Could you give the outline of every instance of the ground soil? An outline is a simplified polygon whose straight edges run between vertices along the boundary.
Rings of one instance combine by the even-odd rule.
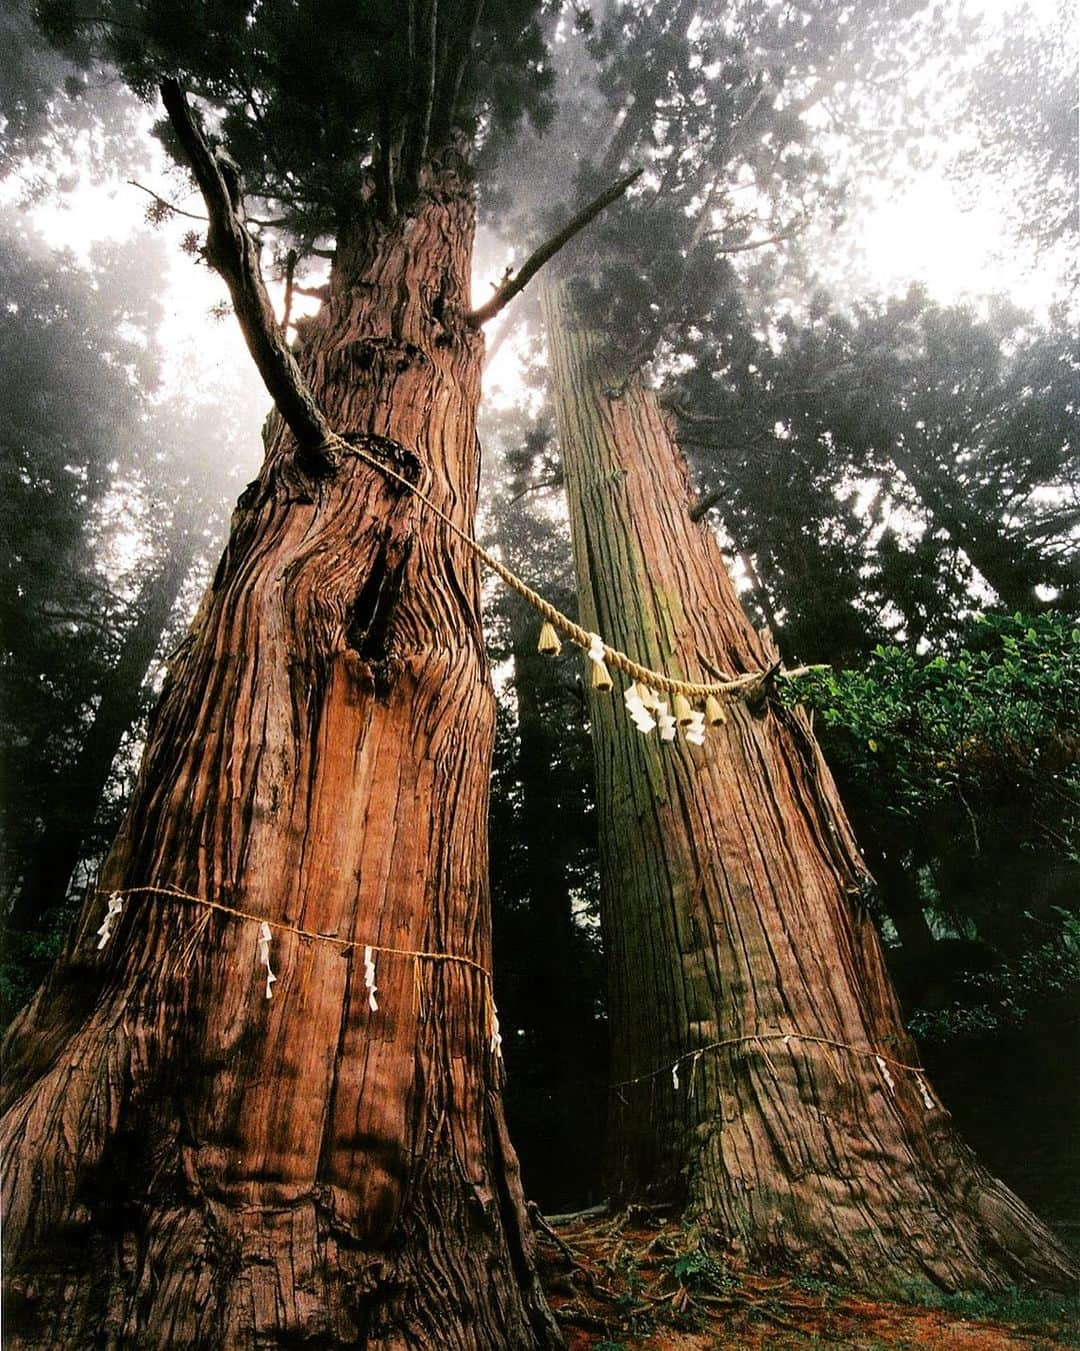
[[[1049,1351],[1080,1346],[1077,1300],[1056,1298],[995,1301],[977,1297],[954,1297],[941,1307],[876,1301],[813,1280],[742,1272],[711,1257],[699,1233],[650,1214],[633,1212],[621,1215],[588,1216],[548,1225],[540,1219],[545,1289],[572,1351],[717,1351],[805,1351],[809,1348],[895,1349],[928,1347],[936,1351]]]

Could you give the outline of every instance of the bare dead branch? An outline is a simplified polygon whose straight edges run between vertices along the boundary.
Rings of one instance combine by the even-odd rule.
[[[521,292],[541,267],[609,205],[623,195],[644,171],[640,167],[613,184],[578,213],[555,235],[533,253],[516,273],[500,284],[492,298],[467,316],[469,322],[478,327],[492,319],[517,295]]]
[[[724,494],[719,491],[713,491],[698,498],[690,507],[688,513],[691,520],[696,523],[701,521],[707,513],[723,499]]]
[[[506,504],[508,508],[527,495],[550,487],[562,487],[564,480],[560,473],[536,483],[528,485],[512,496]]]
[[[135,180],[127,180],[127,184],[145,193],[171,214],[183,217],[204,223],[208,222],[208,217],[204,215],[187,211],[179,207],[150,188]]]
[[[226,282],[244,339],[273,401],[304,452],[321,460],[318,450],[332,432],[313,397],[278,324],[262,278],[257,247],[243,221],[243,206],[235,166],[212,150],[176,79],[165,79],[160,86],[162,101],[204,198],[209,218],[205,257]]]

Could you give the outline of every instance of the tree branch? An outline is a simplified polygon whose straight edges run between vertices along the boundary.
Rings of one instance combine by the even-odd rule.
[[[690,520],[696,523],[700,522],[709,511],[723,500],[724,493],[720,491],[713,491],[703,495],[691,504],[688,513]]]
[[[727,246],[721,245],[718,252],[725,254],[731,254],[749,251],[794,238],[807,227],[808,221],[804,219],[794,223],[775,234],[764,238]],[[724,231],[708,232],[706,238],[723,238]]]
[[[161,82],[160,91],[164,106],[204,198],[210,220],[205,253],[208,262],[225,280],[246,344],[276,406],[304,453],[323,463],[319,450],[332,431],[310,392],[274,314],[260,271],[257,247],[244,223],[239,181],[234,164],[211,149],[177,80],[167,79]]]
[[[501,284],[491,299],[468,315],[467,320],[478,328],[497,315],[515,296],[521,292],[541,267],[608,206],[624,194],[631,184],[639,178],[644,169],[639,168],[613,184],[570,220],[566,226],[533,253],[516,273]]]
[[[207,216],[190,212],[180,208],[148,187],[135,180],[127,180],[127,184],[147,194],[162,208],[171,214],[180,216],[204,223],[208,220]]]
[[[507,508],[515,504],[521,499],[530,493],[553,487],[562,487],[564,480],[560,473],[536,483],[526,486],[512,496],[506,503]]]
[[[438,17],[438,0],[419,0],[415,25],[415,51],[414,58],[415,86],[412,100],[416,112],[410,117],[401,159],[401,181],[405,196],[410,199],[419,191],[420,177],[427,150],[436,90],[436,37]],[[414,11],[411,7],[410,20]]]

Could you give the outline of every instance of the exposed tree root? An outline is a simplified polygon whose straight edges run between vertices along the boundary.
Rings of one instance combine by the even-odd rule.
[[[1051,1351],[1080,1345],[1079,1301],[1050,1295],[1042,1303],[1028,1299],[996,1312],[993,1302],[981,1297],[945,1299],[941,1307],[878,1301],[857,1296],[812,1278],[760,1274],[736,1269],[713,1253],[700,1230],[640,1214],[585,1213],[576,1217],[559,1217],[558,1231],[536,1211],[546,1291],[571,1351],[600,1347],[648,1348],[652,1351],[707,1351],[720,1346],[748,1351],[789,1351],[826,1345],[852,1349],[870,1347],[931,1348],[935,1351]]]

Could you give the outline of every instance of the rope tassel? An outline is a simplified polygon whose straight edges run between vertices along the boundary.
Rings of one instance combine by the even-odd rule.
[[[676,721],[681,726],[686,727],[691,724],[693,717],[693,710],[687,697],[676,691],[673,702],[673,710]]]
[[[586,653],[592,664],[592,688],[602,692],[609,692],[613,686],[613,681],[605,661],[606,650],[603,642],[599,635],[593,633],[588,635],[590,642]]]
[[[538,643],[538,651],[542,654],[554,657],[560,653],[562,644],[553,625],[546,620],[542,625]]]
[[[719,700],[713,694],[706,697],[705,708],[705,718],[709,725],[715,727],[727,723],[727,717]]]

